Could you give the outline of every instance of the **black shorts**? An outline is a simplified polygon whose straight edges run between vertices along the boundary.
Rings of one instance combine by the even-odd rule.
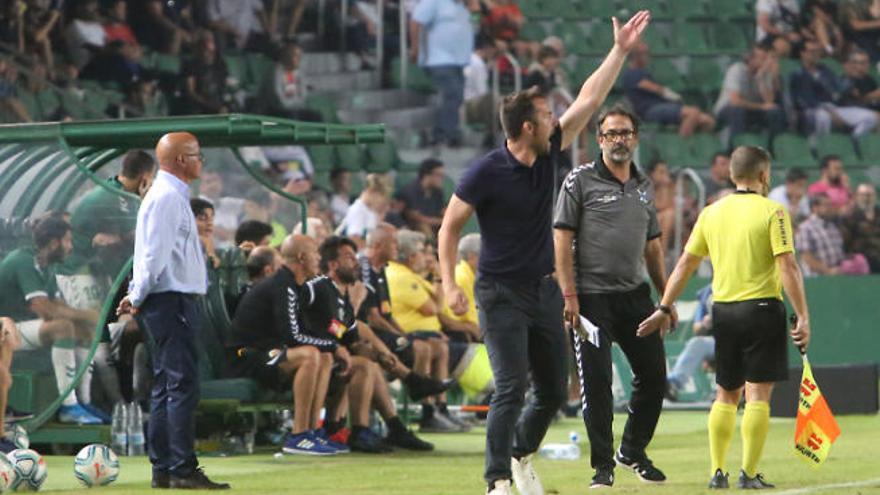
[[[756,383],[783,381],[788,378],[788,353],[786,311],[784,304],[776,299],[757,299],[731,303],[715,302],[712,307],[713,329],[715,337],[716,383],[726,390],[734,390],[744,385],[746,381]]]
[[[277,365],[266,364],[271,360],[267,352],[249,348],[241,352],[237,349],[228,349],[228,361],[230,365],[230,372],[233,377],[248,378],[255,380],[262,386],[272,390],[282,390],[289,389],[293,377],[282,374]]]
[[[412,367],[414,362],[414,357],[411,342],[407,338],[407,342],[402,346],[398,343],[398,339],[402,336],[381,329],[373,328],[374,334],[385,344],[387,348],[399,358],[402,363],[408,367]]]

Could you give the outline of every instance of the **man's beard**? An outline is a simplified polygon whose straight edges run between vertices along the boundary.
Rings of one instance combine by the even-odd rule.
[[[47,262],[50,264],[61,263],[64,259],[65,255],[63,247],[60,247],[50,252],[47,257]]]
[[[346,269],[339,268],[336,273],[337,277],[341,283],[348,285],[355,283],[358,279],[358,271],[353,269],[350,270]]]
[[[842,177],[840,176],[836,176],[834,177],[829,177],[829,183],[833,185],[837,186],[841,185],[842,181]]]
[[[632,150],[627,147],[627,145],[619,144],[614,146],[609,154],[609,156],[614,163],[622,164],[629,163],[632,159]]]

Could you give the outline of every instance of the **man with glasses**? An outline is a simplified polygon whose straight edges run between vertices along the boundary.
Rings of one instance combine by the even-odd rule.
[[[195,430],[195,413],[199,398],[198,333],[201,319],[198,308],[198,298],[207,292],[207,280],[205,256],[200,246],[196,220],[189,203],[189,184],[200,177],[203,157],[196,136],[185,132],[165,134],[156,145],[156,155],[160,168],[153,184],[139,208],[135,233],[133,276],[128,293],[117,309],[117,314],[132,313],[150,336],[153,376],[148,436],[148,451],[152,467],[152,487],[186,489],[229,489],[229,484],[210,481],[199,466],[194,450]]]
[[[556,204],[554,231],[557,272],[564,299],[564,319],[569,326],[584,330],[571,333],[581,386],[583,415],[591,445],[591,463],[596,472],[592,482],[593,489],[613,486],[615,464],[633,471],[644,483],[663,483],[667,477],[652,464],[646,453],[660,415],[666,382],[665,354],[660,333],[638,338],[636,333],[639,323],[654,311],[650,288],[643,275],[643,263],[657,292],[662,294],[666,284],[663,253],[651,182],[633,163],[633,154],[638,142],[638,122],[636,116],[624,106],[615,106],[599,114],[597,139],[602,152],[595,161],[575,168],[566,178]],[[619,449],[614,453],[612,430],[613,412],[611,342],[617,342],[629,360],[634,376],[632,393],[628,408],[629,415]],[[673,307],[664,307],[663,311],[677,318]]]

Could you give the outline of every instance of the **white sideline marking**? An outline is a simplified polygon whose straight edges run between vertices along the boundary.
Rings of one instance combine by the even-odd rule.
[[[812,493],[832,489],[839,488],[860,487],[876,485],[880,485],[880,478],[873,479],[854,482],[842,483],[822,485],[800,489],[788,490],[780,492],[774,492],[778,495],[796,495]]]

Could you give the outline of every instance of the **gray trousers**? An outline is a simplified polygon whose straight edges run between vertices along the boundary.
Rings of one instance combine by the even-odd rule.
[[[558,283],[550,277],[528,282],[508,282],[480,275],[476,283],[475,292],[479,308],[479,321],[494,376],[496,388],[491,401],[487,424],[485,478],[487,482],[511,478],[510,463],[512,455],[519,457],[536,452],[557,410],[565,402],[569,351],[562,317],[563,301]],[[524,409],[526,391],[531,383],[531,400]]]

